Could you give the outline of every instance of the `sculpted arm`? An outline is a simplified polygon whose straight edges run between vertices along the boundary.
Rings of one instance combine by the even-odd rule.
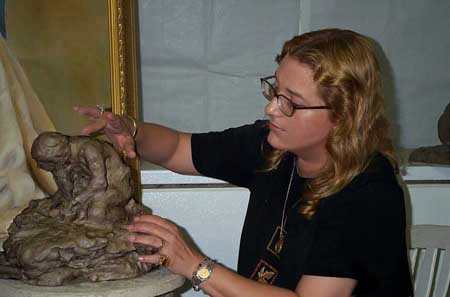
[[[89,200],[89,198],[99,193],[103,193],[107,187],[107,179],[105,161],[105,157],[102,153],[100,146],[100,144],[94,143],[86,143],[81,146],[78,156],[79,161],[83,164],[86,165],[91,175],[91,178],[86,188],[78,195],[74,198],[74,202],[79,203],[84,203]]]

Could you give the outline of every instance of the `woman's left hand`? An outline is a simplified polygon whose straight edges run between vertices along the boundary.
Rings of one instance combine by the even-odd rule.
[[[128,226],[128,230],[133,233],[128,238],[129,242],[143,244],[160,249],[157,253],[150,255],[143,255],[139,257],[139,260],[146,263],[156,264],[160,263],[161,257],[167,256],[168,260],[165,265],[171,272],[185,276],[187,278],[191,278],[193,272],[204,257],[185,241],[179,229],[176,225],[161,217],[153,215],[136,216],[132,223]]]

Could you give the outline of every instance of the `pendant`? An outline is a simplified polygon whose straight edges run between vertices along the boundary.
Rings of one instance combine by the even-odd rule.
[[[281,226],[277,226],[266,248],[266,249],[277,257],[279,258],[285,242],[286,231],[281,228]]]
[[[283,237],[280,233],[280,236],[278,240],[275,245],[275,252],[278,256],[281,252],[284,244],[284,235]]]

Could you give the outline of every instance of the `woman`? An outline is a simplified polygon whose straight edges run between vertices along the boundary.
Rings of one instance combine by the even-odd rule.
[[[263,94],[268,101],[265,112],[269,120],[223,131],[200,134],[183,133],[153,124],[139,123],[134,137],[133,121],[108,113],[102,113],[94,108],[76,108],[80,112],[96,120],[82,131],[86,134],[101,130],[121,149],[125,150],[130,157],[135,157],[137,153],[144,159],[179,173],[214,177],[251,190],[250,199],[241,239],[238,273],[233,272],[197,252],[183,239],[175,225],[157,216],[139,216],[129,228],[132,233],[129,241],[161,248],[158,254],[144,256],[139,260],[150,263],[163,263],[173,272],[192,279],[194,288],[201,289],[211,296],[298,296],[304,297],[383,296],[411,296],[411,285],[405,245],[405,215],[403,194],[395,178],[396,161],[384,111],[379,68],[369,39],[349,30],[328,29],[302,34],[285,43],[281,53],[276,59],[279,65],[274,75],[261,79]]]

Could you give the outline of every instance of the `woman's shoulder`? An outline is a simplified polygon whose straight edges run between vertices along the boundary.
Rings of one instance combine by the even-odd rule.
[[[214,131],[206,133],[207,134],[215,133],[236,134],[243,134],[256,135],[261,134],[268,133],[269,129],[268,130],[267,120],[257,120],[252,123],[245,124],[238,126],[228,128],[222,131]]]
[[[262,162],[262,143],[266,140],[267,130],[266,121],[257,120],[254,123],[219,131],[192,134],[191,141],[191,150],[193,163],[197,171],[205,176],[223,180],[242,187],[249,187],[255,175],[255,169],[259,167]]]
[[[373,192],[375,191],[378,192],[388,191],[393,189],[399,187],[396,173],[394,168],[388,159],[383,155],[377,152],[370,160],[364,171],[355,176],[352,180],[342,191],[343,193],[352,192],[356,193]]]
[[[371,183],[392,184],[397,184],[397,177],[394,168],[389,160],[383,155],[377,152],[370,160],[364,171],[355,176],[352,181],[348,184],[347,188],[354,191],[363,190],[367,187],[364,186]]]
[[[403,191],[398,182],[394,168],[386,157],[381,154],[376,154],[370,161],[365,170],[353,178],[351,182],[339,192],[331,196],[324,198],[322,204],[323,208],[329,208],[335,211],[339,208],[346,208],[354,211],[368,209],[376,210],[378,208],[383,208],[388,205],[393,206],[404,207],[404,202]]]

